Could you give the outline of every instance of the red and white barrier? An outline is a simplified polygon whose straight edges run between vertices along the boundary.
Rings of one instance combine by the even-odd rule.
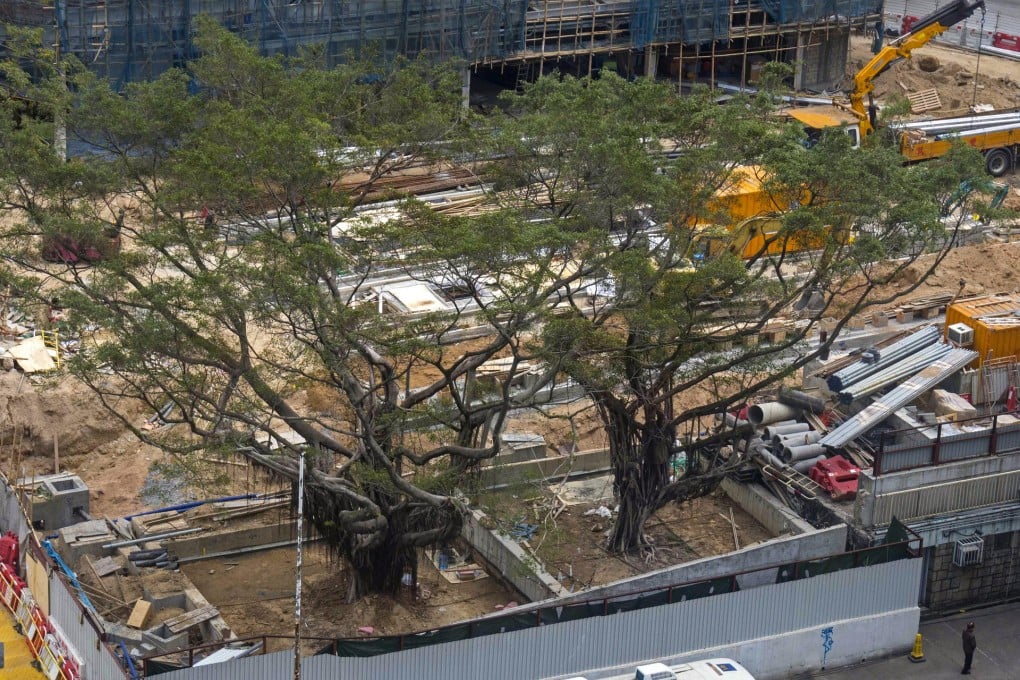
[[[60,636],[43,611],[35,602],[30,591],[25,583],[17,574],[17,551],[8,551],[2,555],[8,561],[0,560],[0,600],[13,615],[20,626],[28,645],[48,680],[80,680],[81,676],[80,666],[70,653],[68,646]],[[0,539],[6,547],[10,542],[8,537],[13,536],[16,545],[17,537],[9,533]]]
[[[992,33],[992,46],[1001,49],[1020,52],[1020,36],[999,32]]]

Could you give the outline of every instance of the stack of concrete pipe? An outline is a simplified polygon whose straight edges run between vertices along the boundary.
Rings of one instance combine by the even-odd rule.
[[[773,466],[781,468],[789,466],[802,473],[807,473],[818,461],[827,457],[827,450],[818,443],[822,436],[820,432],[811,429],[808,424],[795,419],[800,413],[802,409],[775,402],[751,406],[748,410],[748,418],[752,424],[759,425],[766,422],[761,439],[757,438],[738,444],[738,450],[749,455],[761,456]],[[814,404],[808,405],[805,400],[804,410],[813,410],[820,407]],[[803,395],[809,399],[815,398]]]
[[[781,403],[777,401],[758,404],[749,407],[747,412],[748,418],[751,424],[757,427],[768,425],[784,421],[794,420],[801,415],[801,410],[797,408]]]

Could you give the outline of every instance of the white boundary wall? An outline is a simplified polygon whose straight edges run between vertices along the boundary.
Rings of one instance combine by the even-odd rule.
[[[802,673],[908,651],[917,632],[920,612],[917,603],[923,560],[903,559],[895,562],[846,570],[786,583],[774,583],[736,592],[640,610],[471,639],[368,658],[310,657],[302,661],[302,680],[333,680],[337,678],[384,678],[392,680],[535,680],[583,675],[594,680],[624,673],[642,662],[660,660],[669,663],[710,656],[729,656],[743,663],[759,680],[778,680]],[[291,675],[293,657],[286,652],[163,674],[163,680],[277,680]]]

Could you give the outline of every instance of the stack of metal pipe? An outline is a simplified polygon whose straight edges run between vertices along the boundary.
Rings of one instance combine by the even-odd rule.
[[[881,350],[877,361],[870,361],[860,360],[838,371],[827,378],[827,384],[831,391],[838,393],[843,392],[850,386],[893,365],[905,358],[909,357],[938,342],[942,336],[940,330],[934,326],[927,326],[917,331],[888,347]]]

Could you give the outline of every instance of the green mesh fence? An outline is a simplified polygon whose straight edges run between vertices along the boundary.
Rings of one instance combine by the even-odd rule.
[[[638,594],[562,606],[554,606],[523,612],[514,613],[448,626],[417,634],[366,639],[340,639],[320,650],[318,654],[331,654],[356,657],[371,656],[430,645],[528,629],[536,627],[599,616],[604,616],[737,591],[736,579],[728,577],[715,579]]]

